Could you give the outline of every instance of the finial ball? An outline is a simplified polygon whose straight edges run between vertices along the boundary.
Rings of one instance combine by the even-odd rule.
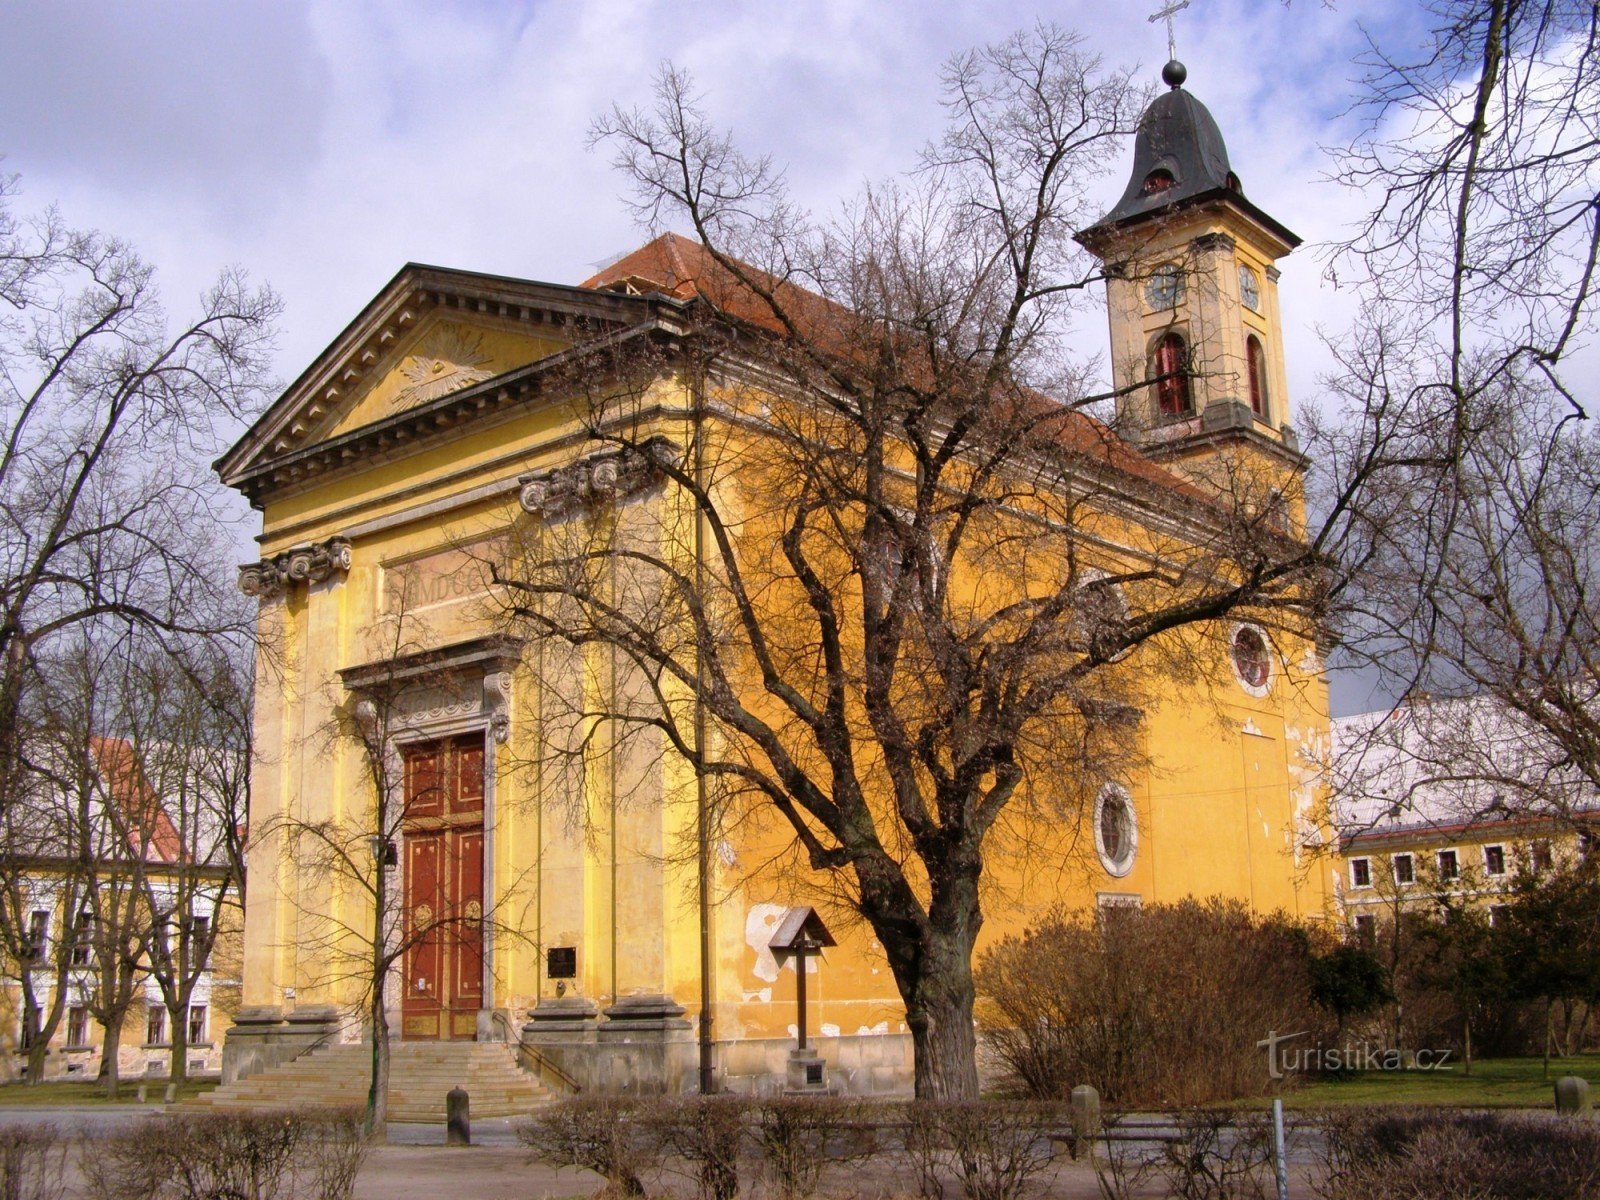
[[[1163,67],[1162,74],[1163,81],[1173,88],[1178,88],[1184,83],[1187,77],[1187,68],[1179,61],[1173,58]]]

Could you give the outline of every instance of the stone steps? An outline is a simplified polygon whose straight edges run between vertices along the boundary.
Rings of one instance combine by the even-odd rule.
[[[472,1116],[503,1116],[523,1114],[551,1099],[545,1086],[516,1064],[512,1051],[504,1045],[467,1042],[394,1043],[391,1054],[389,1092],[389,1119],[397,1121],[443,1121],[448,1090],[458,1085],[468,1090]],[[239,1111],[361,1104],[365,1099],[370,1077],[370,1048],[359,1043],[323,1046],[292,1061],[222,1086],[178,1106],[191,1111]]]

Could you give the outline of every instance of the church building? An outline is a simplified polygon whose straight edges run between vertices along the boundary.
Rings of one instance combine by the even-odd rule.
[[[873,931],[817,899],[826,888],[735,820],[707,835],[692,773],[667,743],[640,752],[570,718],[631,684],[572,651],[494,619],[503,549],[597,512],[624,529],[673,502],[649,454],[627,456],[593,439],[576,402],[587,354],[637,338],[665,347],[698,336],[691,314],[716,305],[713,261],[698,242],[666,233],[574,287],[414,264],[403,267],[218,463],[219,475],[261,511],[260,560],[240,567],[240,584],[261,606],[242,1006],[227,1039],[224,1080],[245,1078],[325,1044],[370,1036],[364,1001],[374,938],[401,949],[384,1002],[399,1042],[503,1042],[572,1087],[631,1090],[782,1089],[798,1029],[797,983],[807,984],[807,1032],[834,1088],[864,1094],[907,1089],[912,1070],[904,1007]],[[1106,264],[1111,373],[1121,399],[1105,470],[1150,540],[1174,537],[1208,499],[1266,479],[1272,526],[1288,539],[1303,527],[1303,471],[1286,383],[1276,265],[1299,239],[1247,199],[1217,126],[1173,62],[1139,129],[1126,193],[1079,241]],[[1202,632],[1199,677],[1155,688],[1138,715],[1139,766],[1101,786],[1075,826],[1017,856],[995,855],[984,940],[1017,930],[1053,906],[1133,905],[1212,895],[1321,920],[1336,871],[1321,789],[1330,728],[1322,666],[1314,641],[1257,622],[1225,620]],[[658,413],[661,454],[685,446],[684,423],[704,418],[686,378],[666,372],[633,389]],[[556,770],[550,748],[577,739],[577,771]],[[824,951],[795,955],[791,940],[808,929]],[[760,371],[733,361],[722,369],[758,388]]]

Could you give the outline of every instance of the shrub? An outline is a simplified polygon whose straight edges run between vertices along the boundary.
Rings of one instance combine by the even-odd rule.
[[[756,1105],[756,1135],[768,1181],[784,1200],[804,1200],[815,1192],[822,1171],[830,1163],[843,1163],[870,1156],[876,1148],[876,1135],[867,1107],[859,1102],[836,1098],[791,1097],[770,1099]]]
[[[350,1200],[357,1180],[370,1150],[364,1105],[318,1111],[307,1119],[306,1158],[318,1200]]]
[[[906,1107],[904,1147],[917,1171],[919,1194],[926,1200],[944,1200],[946,1177],[959,1181],[964,1200],[1017,1200],[1031,1191],[1059,1156],[1051,1134],[1064,1120],[1061,1110],[1055,1105],[994,1102],[917,1102]]]
[[[519,1127],[518,1138],[538,1159],[556,1167],[572,1166],[590,1170],[607,1180],[605,1192],[613,1196],[639,1197],[646,1194],[642,1174],[659,1162],[659,1152],[644,1119],[650,1103],[629,1097],[595,1094],[575,1097],[545,1108]]]
[[[53,1125],[27,1127],[11,1126],[0,1128],[0,1200],[59,1200],[65,1193],[65,1173],[68,1143]]]
[[[131,1200],[311,1200],[349,1200],[367,1150],[362,1108],[286,1112],[186,1115],[138,1122],[115,1133],[82,1143],[81,1171],[92,1195]]]
[[[1164,1144],[1155,1164],[1155,1173],[1165,1179],[1169,1195],[1180,1200],[1265,1200],[1275,1186],[1274,1139],[1271,1118],[1261,1113],[1195,1108],[1181,1113],[1176,1117],[1177,1138]]]
[[[1591,1200],[1600,1199],[1600,1125],[1545,1115],[1435,1110],[1356,1109],[1332,1113],[1323,1120],[1319,1195],[1325,1200],[1367,1200],[1378,1195],[1403,1200]]]
[[[1002,940],[983,954],[977,971],[987,1044],[1019,1085],[1040,1099],[1065,1099],[1075,1084],[1092,1083],[1108,1104],[1193,1106],[1266,1093],[1272,1088],[1263,1051],[1256,1045],[1270,1031],[1319,1031],[1330,1023],[1311,998],[1309,967],[1313,934],[1283,917],[1255,918],[1239,902],[1188,902],[1090,914],[1059,911],[1025,933]]]
[[[738,1195],[741,1162],[748,1137],[749,1104],[740,1097],[701,1097],[660,1103],[650,1108],[644,1119],[659,1148],[689,1166],[699,1200],[733,1200]]]

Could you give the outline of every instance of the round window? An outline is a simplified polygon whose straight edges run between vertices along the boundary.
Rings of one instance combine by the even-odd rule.
[[[1137,830],[1130,796],[1125,789],[1116,784],[1107,784],[1101,790],[1096,802],[1095,825],[1096,848],[1103,867],[1110,874],[1118,877],[1125,876],[1132,868],[1137,846]]]
[[[1247,692],[1260,697],[1266,693],[1271,674],[1271,650],[1265,635],[1259,628],[1249,625],[1240,625],[1234,632],[1231,649],[1233,667],[1240,682]]]

